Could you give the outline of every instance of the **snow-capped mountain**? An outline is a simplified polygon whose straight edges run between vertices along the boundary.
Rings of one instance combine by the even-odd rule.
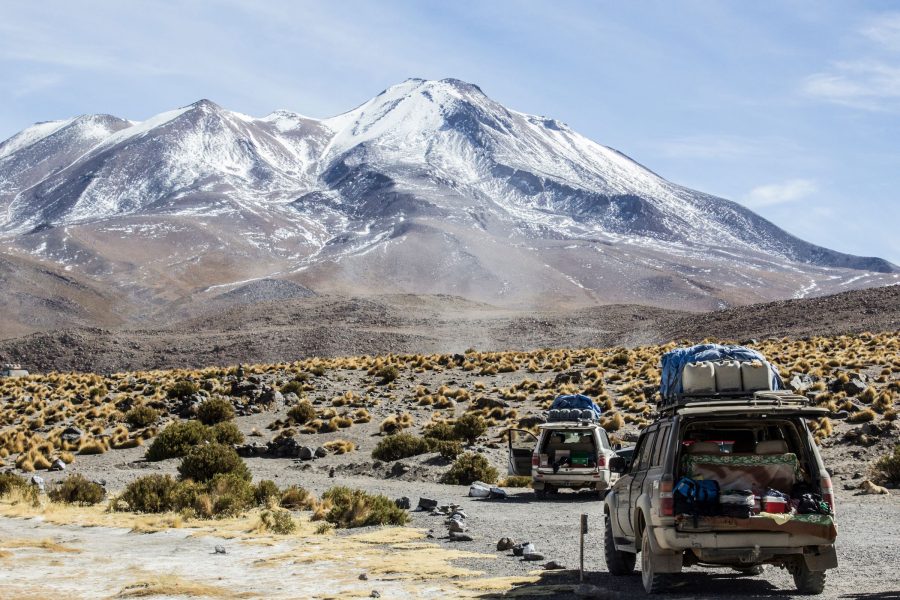
[[[0,144],[0,238],[7,250],[112,284],[131,298],[136,313],[193,297],[208,297],[259,278],[291,279],[319,292],[450,293],[495,303],[533,305],[629,302],[701,308],[897,283],[897,267],[881,259],[850,256],[805,243],[738,204],[670,183],[621,153],[583,137],[558,120],[515,112],[490,99],[477,86],[451,79],[432,81],[409,79],[337,118],[318,120],[281,110],[259,119],[230,111],[206,100],[138,122],[100,114],[34,125]]]

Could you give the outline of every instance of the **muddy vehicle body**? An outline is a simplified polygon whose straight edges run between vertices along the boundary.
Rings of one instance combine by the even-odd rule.
[[[643,585],[648,593],[664,592],[685,565],[725,566],[744,573],[761,573],[764,564],[789,569],[800,593],[817,594],[824,590],[826,570],[836,568],[834,498],[831,480],[807,425],[807,419],[826,416],[826,409],[808,406],[804,397],[768,392],[737,398],[690,401],[662,412],[658,419],[642,432],[630,461],[618,457],[611,460],[611,470],[621,475],[604,500],[605,534],[604,549],[607,566],[612,575],[629,575],[640,558]],[[684,514],[677,509],[682,478],[715,481],[723,490],[743,488],[782,488],[792,497],[821,498],[819,514],[804,513],[805,506],[789,499],[785,509],[773,508],[774,515],[758,504],[750,514],[725,516],[720,512]]]
[[[537,435],[525,430],[509,430],[509,475],[532,476],[532,486],[538,498],[555,493],[561,488],[580,489],[594,489],[603,496],[617,476],[609,471],[609,462],[615,455],[606,431],[595,421],[586,420],[569,422],[553,422],[541,424]]]

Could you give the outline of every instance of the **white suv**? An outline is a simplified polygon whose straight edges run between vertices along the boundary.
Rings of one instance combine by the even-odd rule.
[[[617,477],[609,471],[609,461],[616,453],[611,447],[606,431],[598,423],[586,421],[552,422],[539,425],[538,436],[526,430],[509,430],[509,475],[532,476],[532,486],[537,496],[542,497],[549,493],[555,493],[561,488],[581,489],[585,488],[597,490],[601,495],[605,494]]]

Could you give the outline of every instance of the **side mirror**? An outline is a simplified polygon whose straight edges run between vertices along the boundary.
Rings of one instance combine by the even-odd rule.
[[[609,470],[613,473],[622,474],[626,472],[628,468],[628,462],[624,457],[615,456],[610,459],[609,464]]]

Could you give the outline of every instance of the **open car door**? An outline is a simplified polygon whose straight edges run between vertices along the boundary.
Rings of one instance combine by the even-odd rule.
[[[509,456],[509,466],[508,471],[510,475],[532,476],[532,455],[535,451],[537,441],[537,437],[529,431],[514,429],[509,429],[508,434]]]

